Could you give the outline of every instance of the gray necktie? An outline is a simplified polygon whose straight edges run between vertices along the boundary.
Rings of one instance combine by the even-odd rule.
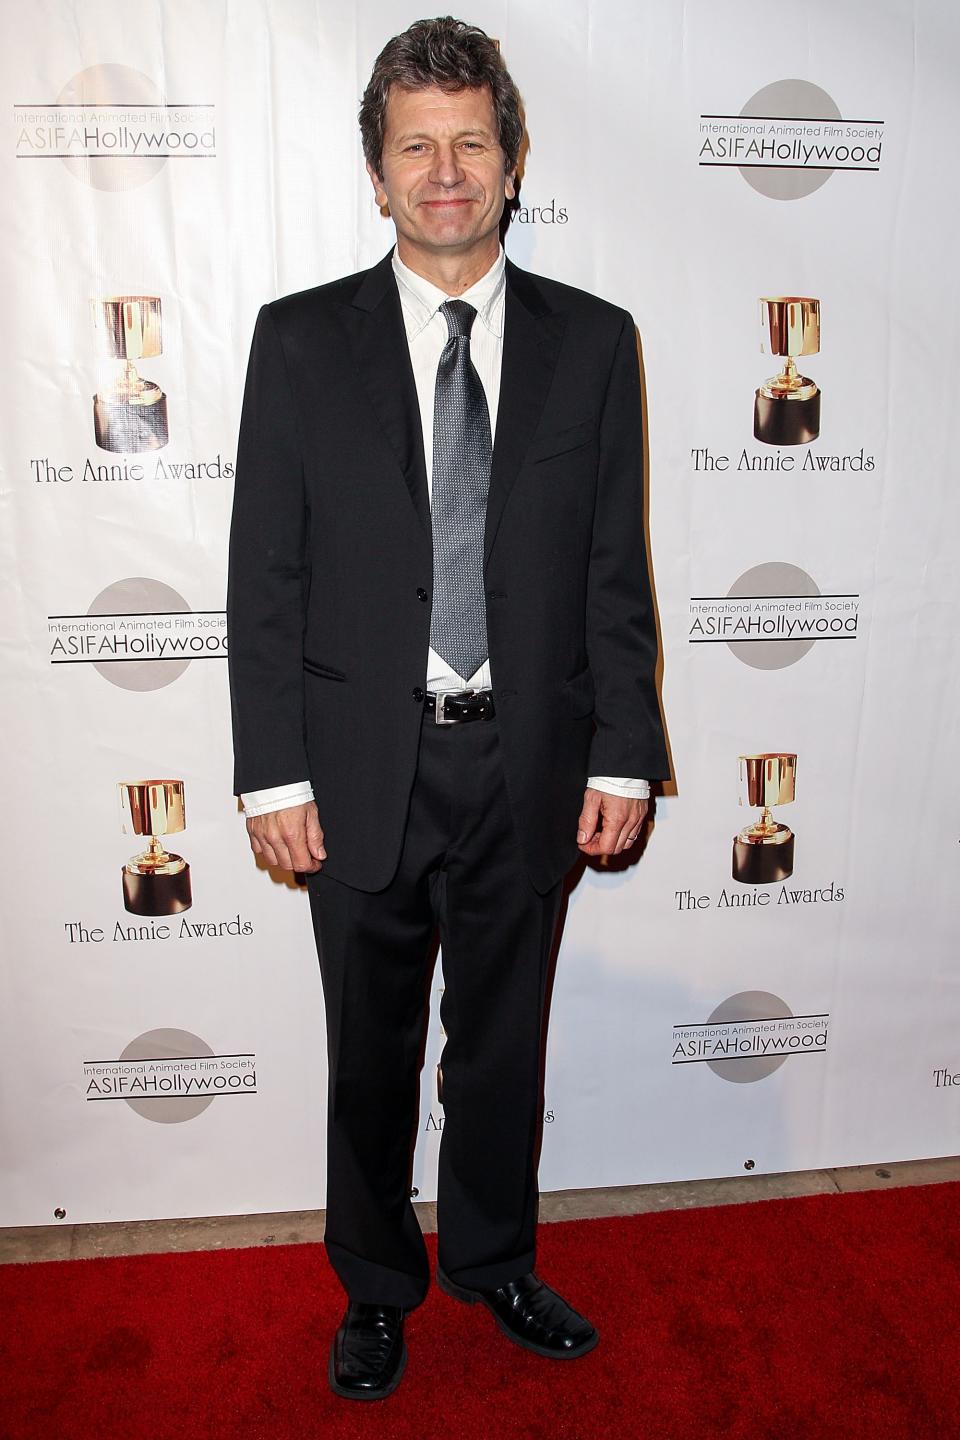
[[[448,300],[439,307],[448,325],[448,337],[438,364],[434,404],[431,512],[434,560],[434,587],[429,644],[461,678],[468,681],[488,655],[482,566],[485,511],[491,469],[492,447],[489,413],[483,386],[470,357],[470,330],[478,312],[466,301]]]

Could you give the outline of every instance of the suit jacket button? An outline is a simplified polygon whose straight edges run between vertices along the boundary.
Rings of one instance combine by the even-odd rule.
[[[416,592],[418,600],[425,603],[429,598],[427,590],[422,587],[418,587]]]
[[[412,696],[416,702],[421,703],[423,702],[425,693],[422,687],[417,686],[412,689]]]

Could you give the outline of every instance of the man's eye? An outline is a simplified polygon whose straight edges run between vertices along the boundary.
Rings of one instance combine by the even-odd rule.
[[[423,150],[425,147],[420,143],[415,143],[406,147],[407,152],[417,152]]]

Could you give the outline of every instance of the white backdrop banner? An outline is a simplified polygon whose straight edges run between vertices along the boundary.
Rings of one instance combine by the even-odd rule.
[[[960,975],[957,968],[958,514],[949,338],[957,313],[959,15],[937,0],[806,4],[801,44],[745,1],[478,0],[466,16],[497,38],[526,102],[530,147],[507,251],[518,264],[624,304],[638,322],[645,378],[652,556],[664,651],[663,698],[675,770],[642,857],[574,873],[552,1001],[541,1181],[544,1190],[781,1171],[955,1153],[960,1135]],[[419,14],[383,0],[317,6],[304,0],[157,0],[130,8],[99,0],[39,0],[26,15],[5,4],[3,189],[2,616],[5,834],[0,1064],[4,1225],[275,1211],[324,1205],[325,1052],[322,995],[305,890],[255,866],[232,791],[224,607],[227,538],[240,399],[254,317],[264,301],[368,266],[393,244],[363,170],[355,113],[376,53]],[[432,1196],[443,1113],[436,1096],[441,967],[436,968],[413,1184]]]

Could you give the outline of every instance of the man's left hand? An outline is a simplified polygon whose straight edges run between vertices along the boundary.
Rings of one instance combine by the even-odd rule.
[[[586,787],[583,806],[578,823],[578,847],[583,854],[590,856],[618,854],[635,843],[643,826],[648,810],[648,801],[629,798]]]

